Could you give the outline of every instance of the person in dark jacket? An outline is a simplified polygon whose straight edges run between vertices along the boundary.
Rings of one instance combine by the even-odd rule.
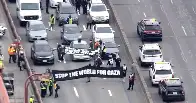
[[[49,7],[49,0],[46,0],[46,13],[49,14],[49,9],[48,11]]]
[[[102,59],[100,57],[99,55],[95,62],[95,66],[98,67],[100,67],[103,63],[102,64]]]
[[[88,4],[86,0],[83,0],[82,3],[83,10],[83,14],[87,14],[87,4]]]
[[[76,8],[76,12],[77,12],[81,13],[80,12],[81,0],[76,0],[75,2]]]
[[[87,77],[87,82],[86,83],[90,82],[90,77]],[[87,66],[91,67],[91,64],[90,64]]]
[[[120,67],[121,59],[119,55],[117,53],[115,61],[116,65],[116,67]]]
[[[130,87],[132,91],[133,89],[135,78],[135,73],[134,73],[130,75],[129,78],[129,86],[127,90],[130,90]]]
[[[61,62],[61,52],[62,48],[61,44],[57,43],[57,51],[58,57],[58,61]]]
[[[90,13],[88,13],[87,16],[87,25],[86,29],[88,29],[89,26],[91,30],[92,22],[92,16],[91,18]]]
[[[40,9],[43,10],[42,1],[43,0],[40,0]]]
[[[56,83],[58,82],[54,81],[54,85],[55,93],[55,97],[56,99],[59,95],[58,96],[58,91],[60,88],[60,86]]]
[[[20,68],[20,72],[21,70],[22,72],[25,67],[25,65],[24,62],[25,64],[24,60],[25,62],[24,57],[24,52],[22,51],[20,51],[18,57],[18,67]],[[23,68],[23,69],[22,70],[22,68]]]

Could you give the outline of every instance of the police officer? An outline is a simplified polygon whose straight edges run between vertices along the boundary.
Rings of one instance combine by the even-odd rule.
[[[46,94],[46,89],[47,91],[44,81],[42,81],[40,82],[41,92],[41,97],[44,98]]]
[[[59,97],[58,96],[58,91],[60,88],[60,86],[56,83],[58,82],[54,81],[54,85],[55,93],[55,98]]]
[[[129,86],[127,90],[130,90],[130,87],[133,91],[133,89],[135,78],[135,73],[134,73],[130,75],[129,78]]]
[[[126,64],[123,64],[122,68],[123,70],[123,82],[125,82],[126,72],[127,74],[127,68]]]
[[[49,14],[49,9],[48,11],[49,7],[49,0],[46,0],[46,13]]]
[[[67,22],[68,24],[72,24],[73,22],[73,20],[70,14],[68,18],[67,17]]]
[[[109,67],[113,67],[113,63],[114,61],[111,54],[110,56],[109,54],[109,59],[107,63],[107,64]]]
[[[32,95],[29,99],[29,103],[34,103],[35,102],[34,99],[34,95]]]
[[[20,69],[20,71],[23,71],[25,65],[24,62],[25,61],[24,58],[24,52],[22,51],[19,52],[18,61],[18,66]],[[23,70],[22,68],[23,66]]]
[[[91,30],[92,22],[92,16],[91,18],[90,13],[88,13],[87,16],[87,25],[86,29],[88,29],[89,26]]]
[[[54,14],[51,14],[49,21],[50,23],[50,30],[52,31],[55,23],[55,19]]]
[[[77,12],[81,13],[80,12],[81,0],[76,0],[75,2],[76,8],[76,12]]]
[[[104,44],[101,55],[102,57],[103,58],[104,58],[106,53],[106,48]]]
[[[120,67],[121,59],[119,55],[117,53],[115,61],[116,65],[116,67]]]
[[[53,78],[50,78],[49,81],[48,85],[49,89],[49,96],[53,95],[53,84],[54,86],[53,82]]]

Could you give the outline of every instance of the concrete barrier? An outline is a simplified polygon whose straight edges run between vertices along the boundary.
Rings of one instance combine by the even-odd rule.
[[[131,49],[130,44],[125,33],[123,29],[123,27],[119,18],[118,17],[117,13],[112,2],[112,0],[105,0],[106,5],[108,5],[112,14],[113,19],[116,21],[117,25],[121,33],[121,36],[120,37],[123,42],[124,42],[126,50],[129,56],[130,60],[132,60],[132,63],[136,64],[134,65],[134,69],[136,73],[137,74],[138,74],[140,81],[141,82],[143,91],[145,92],[146,98],[148,102],[149,103],[153,103],[153,101],[150,94],[146,83],[142,75],[139,67],[138,64],[137,60],[134,58],[136,58],[133,53]]]
[[[3,8],[5,12],[8,19],[8,23],[12,32],[14,39],[16,39],[21,40],[21,39],[17,32],[13,21],[8,8],[6,0],[0,0]],[[33,80],[33,76],[32,78],[30,78],[33,90],[34,90],[34,94],[38,102],[39,103],[43,103],[40,95],[39,90],[35,82],[31,80]],[[29,76],[32,75],[32,72],[27,59],[25,54],[25,61],[27,69],[26,69]]]

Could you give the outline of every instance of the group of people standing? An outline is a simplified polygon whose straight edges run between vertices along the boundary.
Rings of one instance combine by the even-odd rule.
[[[53,94],[53,89],[55,92],[55,96],[53,97],[57,98],[58,96],[58,91],[60,88],[60,87],[57,83],[57,82],[52,79],[54,78],[50,78],[48,82],[47,80],[45,81],[41,81],[40,83],[41,93],[41,97],[44,98],[45,98],[46,94],[47,96],[47,91],[49,91],[49,96],[52,96]]]
[[[15,40],[8,48],[9,60],[9,62],[10,64],[12,60],[14,64],[15,63],[17,62],[17,64],[20,69],[21,72],[24,68],[25,70],[25,63],[24,54],[24,50],[21,46],[19,41],[17,40]]]

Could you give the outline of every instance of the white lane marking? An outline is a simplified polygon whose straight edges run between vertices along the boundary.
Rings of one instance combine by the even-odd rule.
[[[173,0],[171,0],[172,5],[173,4]]]
[[[86,28],[84,24],[83,27],[84,31],[86,31]]]
[[[105,79],[107,78],[102,78]]]
[[[140,2],[140,0],[137,1]]]
[[[75,94],[79,99],[79,95],[77,91],[76,87],[73,87]]]
[[[194,13],[196,14],[196,12],[193,6],[192,8]]]
[[[187,36],[187,34],[184,27],[182,26],[181,26],[185,35]]]
[[[109,96],[112,96],[111,90],[108,90]]]
[[[182,58],[186,63],[187,61],[187,60],[184,55],[185,54],[181,53]]]
[[[146,15],[144,11],[143,13],[146,18]]]

